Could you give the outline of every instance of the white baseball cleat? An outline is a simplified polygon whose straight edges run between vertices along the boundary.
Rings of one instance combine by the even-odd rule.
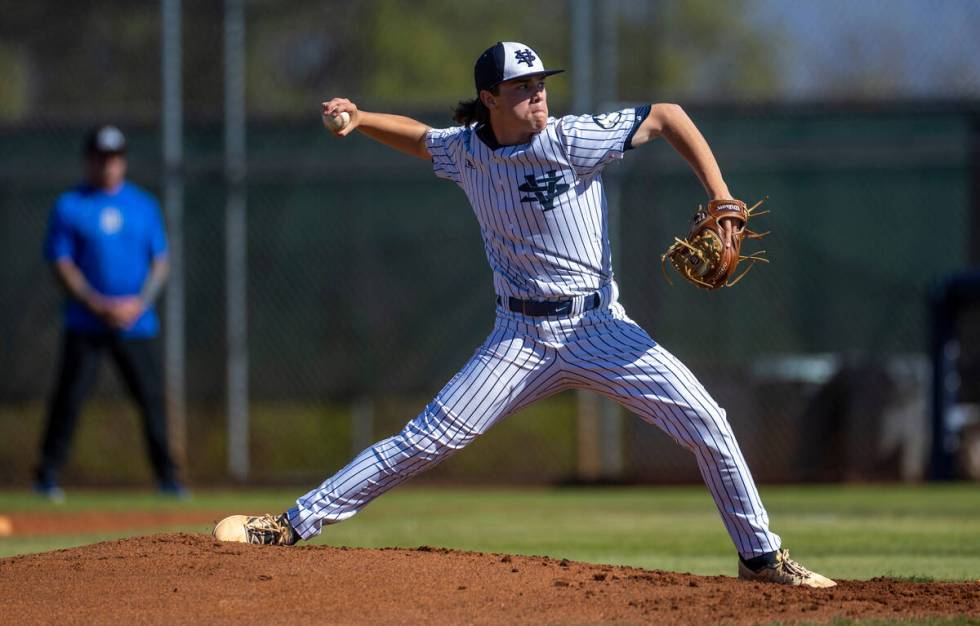
[[[223,541],[265,545],[278,545],[287,546],[295,544],[300,538],[288,521],[287,515],[284,513],[278,517],[270,514],[259,516],[233,515],[225,518],[216,525],[212,532],[212,536],[219,541]]]
[[[817,573],[810,571],[800,564],[790,559],[788,550],[780,549],[775,554],[775,562],[754,571],[745,565],[740,558],[738,569],[738,577],[745,580],[760,582],[767,582],[815,588],[827,588],[836,586],[836,582]]]

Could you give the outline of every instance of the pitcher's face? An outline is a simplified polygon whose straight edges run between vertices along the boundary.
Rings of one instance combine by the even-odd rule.
[[[492,110],[496,109],[504,122],[517,127],[523,126],[527,130],[534,133],[544,130],[547,125],[548,116],[547,95],[545,84],[545,78],[540,76],[530,76],[501,83],[498,87],[498,94],[492,97],[495,106],[487,106]]]

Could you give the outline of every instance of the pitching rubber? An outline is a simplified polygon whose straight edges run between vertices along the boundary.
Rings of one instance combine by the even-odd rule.
[[[244,543],[248,542],[245,526],[248,517],[244,515],[234,515],[222,519],[213,529],[212,536],[219,541],[223,541]]]

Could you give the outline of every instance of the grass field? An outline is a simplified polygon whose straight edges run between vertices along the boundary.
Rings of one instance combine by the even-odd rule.
[[[325,529],[317,543],[363,547],[430,545],[465,550],[536,555],[711,575],[735,573],[735,553],[707,491],[703,487],[506,489],[407,488],[386,494],[354,519]],[[834,578],[865,579],[881,576],[920,580],[980,580],[980,489],[975,483],[932,486],[766,486],[761,489],[775,531],[783,537],[784,545],[807,566]],[[301,489],[249,491],[198,491],[189,502],[174,502],[136,491],[70,492],[67,504],[52,506],[25,492],[0,492],[0,513],[35,511],[55,512],[180,509],[246,513],[279,512],[288,506]],[[120,533],[0,538],[0,556],[44,551],[155,531],[142,530]],[[206,532],[209,526],[184,526],[176,529]]]

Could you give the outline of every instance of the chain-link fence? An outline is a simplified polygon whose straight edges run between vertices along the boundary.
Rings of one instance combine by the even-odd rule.
[[[710,294],[661,280],[660,253],[681,232],[703,192],[683,160],[663,142],[630,153],[605,174],[613,210],[614,263],[627,312],[698,374],[727,411],[751,466],[761,480],[921,477],[928,445],[927,289],[935,280],[976,260],[979,63],[966,61],[980,13],[973,2],[891,3],[884,24],[866,3],[834,3],[838,10],[815,12],[816,3],[714,2],[505,2],[477,9],[447,2],[246,2],[245,3],[247,122],[246,290],[250,480],[271,482],[316,480],[345,463],[354,450],[401,427],[453,375],[491,328],[494,296],[477,225],[462,193],[432,176],[430,167],[359,136],[340,141],[321,130],[317,104],[327,95],[348,95],[367,108],[409,114],[435,126],[448,126],[450,104],[469,96],[472,59],[496,39],[526,40],[553,64],[576,72],[572,23],[583,6],[614,26],[594,32],[596,102],[680,101],[710,141],[733,192],[749,201],[768,195],[769,265],[755,269],[736,289]],[[60,298],[39,251],[50,207],[57,194],[78,180],[81,135],[95,121],[117,122],[129,136],[130,180],[162,195],[160,4],[98,1],[53,11],[54,3],[6,3],[0,48],[0,236],[5,258],[0,274],[0,484],[27,484],[58,360]],[[183,248],[187,476],[196,483],[227,477],[226,175],[222,58],[213,51],[223,35],[221,3],[183,3],[183,226],[178,234]],[[550,481],[576,478],[593,455],[606,479],[679,481],[698,479],[690,455],[638,420],[602,408],[600,429],[589,429],[590,400],[564,393],[521,412],[428,476],[447,480]],[[135,410],[105,363],[101,383],[86,405],[66,481],[112,484],[147,480]],[[905,39],[899,58],[859,32],[903,33],[917,17],[948,25],[946,33]],[[572,111],[572,81],[559,77],[548,84],[553,115]]]

